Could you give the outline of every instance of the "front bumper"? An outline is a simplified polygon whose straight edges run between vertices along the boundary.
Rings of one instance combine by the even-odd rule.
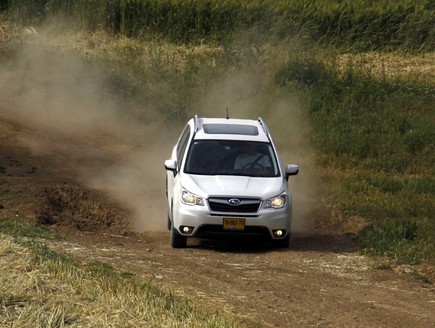
[[[211,212],[207,206],[190,206],[182,204],[178,204],[178,208],[174,209],[173,216],[174,226],[181,235],[188,237],[210,237],[240,235],[248,236],[261,235],[267,235],[274,239],[283,239],[287,237],[290,231],[291,221],[291,206],[288,205],[281,209],[265,209],[261,208],[257,213],[235,213]],[[241,218],[245,219],[245,225],[243,230],[234,230],[230,229],[226,230],[222,227],[224,218]],[[279,237],[275,236],[273,232],[277,230],[282,230],[286,233]],[[182,227],[189,227],[189,233],[184,233]]]

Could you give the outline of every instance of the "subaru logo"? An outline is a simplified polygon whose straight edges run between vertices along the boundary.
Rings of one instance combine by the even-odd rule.
[[[232,198],[233,199],[229,199],[228,202],[230,205],[235,206],[239,206],[241,204],[241,200],[240,199]]]

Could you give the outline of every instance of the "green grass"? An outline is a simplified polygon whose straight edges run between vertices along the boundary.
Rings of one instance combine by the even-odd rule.
[[[25,220],[18,218],[6,218],[4,219],[0,219],[0,233],[6,234],[11,236],[15,238],[20,238],[24,237],[34,239],[38,238],[47,239],[54,239],[58,238],[45,226],[35,224]]]
[[[360,238],[359,242],[360,246],[366,253],[381,256],[386,256],[394,259],[399,263],[417,264],[423,261],[429,261],[433,260],[433,253],[435,250],[435,238],[433,232],[435,227],[434,223],[426,219],[421,218],[417,220],[379,217],[371,225],[360,233]]]
[[[435,125],[435,87],[433,83],[422,83],[418,81],[393,79],[383,79],[360,70],[354,66],[347,67],[344,72],[335,72],[315,60],[289,64],[279,76],[278,82],[285,87],[293,81],[306,95],[308,115],[312,124],[312,142],[316,147],[321,165],[327,168],[323,176],[325,189],[329,195],[328,201],[337,205],[346,213],[362,217],[371,223],[361,234],[359,244],[364,252],[381,256],[389,256],[401,262],[416,263],[423,260],[434,261],[435,221],[433,215],[435,208],[435,181],[434,177]]]
[[[34,25],[49,20],[54,20],[69,28],[74,28],[83,31],[92,31],[103,30],[131,37],[149,38],[150,36],[162,38],[172,42],[183,43],[224,42],[233,41],[241,31],[253,30],[275,36],[283,40],[299,35],[305,36],[322,45],[333,44],[337,46],[360,51],[385,49],[434,50],[434,5],[430,0],[381,1],[365,0],[326,1],[322,0],[305,1],[295,0],[186,0],[57,0],[11,0],[9,7],[4,4],[0,7],[17,21],[26,25]]]

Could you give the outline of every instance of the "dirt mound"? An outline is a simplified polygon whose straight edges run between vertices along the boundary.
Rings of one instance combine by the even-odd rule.
[[[84,189],[78,185],[65,184],[61,185],[56,184],[52,186],[44,187],[40,194],[38,213],[36,215],[36,219],[38,223],[45,225],[72,226],[81,231],[92,231],[103,230],[112,227],[122,229],[126,224],[123,216],[119,213],[110,204],[105,204],[89,191]]]
[[[80,231],[90,231],[94,232],[106,230],[120,232],[127,230],[129,226],[128,219],[128,212],[99,192],[85,187],[76,183],[74,171],[65,160],[55,154],[50,157],[34,155],[20,142],[20,138],[26,137],[27,132],[18,125],[0,120],[0,217],[17,217],[52,226],[58,229],[67,228],[74,228]]]

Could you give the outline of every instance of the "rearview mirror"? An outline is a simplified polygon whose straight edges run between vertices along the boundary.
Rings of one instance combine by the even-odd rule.
[[[164,165],[166,170],[171,171],[173,172],[174,176],[177,174],[177,162],[174,160],[165,160]]]
[[[296,175],[298,174],[299,170],[299,166],[294,164],[288,164],[286,168],[286,178],[288,181],[289,176]]]

